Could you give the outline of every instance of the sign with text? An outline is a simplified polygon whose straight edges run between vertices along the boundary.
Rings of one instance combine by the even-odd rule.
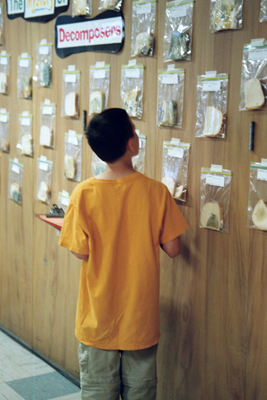
[[[6,0],[7,15],[9,19],[13,19],[19,17],[31,22],[39,22],[44,23],[50,21],[61,13],[66,12],[68,8],[69,4],[69,0]]]
[[[97,52],[107,52],[116,53],[123,47],[125,31],[124,24],[124,20],[121,12],[109,10],[101,13],[94,18],[90,19],[82,17],[61,16],[57,18],[55,29],[55,47],[57,55],[62,58],[74,53],[90,51]]]

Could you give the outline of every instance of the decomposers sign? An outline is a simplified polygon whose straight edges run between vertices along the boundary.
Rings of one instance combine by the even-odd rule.
[[[124,42],[125,28],[123,16],[121,12],[110,10],[108,10],[101,13],[94,18],[90,19],[83,17],[59,16],[56,21],[55,28],[55,47],[57,55],[62,58],[69,56],[70,54],[89,51],[90,52],[104,52],[115,53],[121,50]]]

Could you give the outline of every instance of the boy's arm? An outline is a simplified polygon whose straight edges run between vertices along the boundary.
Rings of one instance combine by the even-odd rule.
[[[72,251],[70,252],[76,257],[81,260],[87,261],[89,257],[89,255],[80,254]]]
[[[160,246],[165,253],[169,255],[169,257],[174,258],[180,253],[180,237],[178,237],[173,240],[164,244],[160,244]]]

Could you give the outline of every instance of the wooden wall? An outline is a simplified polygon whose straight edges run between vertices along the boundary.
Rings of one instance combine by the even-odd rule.
[[[173,261],[162,253],[161,284],[161,338],[158,358],[159,400],[265,400],[267,391],[267,297],[265,291],[267,280],[267,233],[249,229],[247,225],[247,213],[249,186],[249,167],[251,162],[260,162],[261,158],[267,158],[267,143],[266,139],[267,119],[266,107],[258,112],[239,112],[241,68],[243,45],[250,42],[251,38],[267,37],[267,23],[258,23],[260,0],[244,0],[243,29],[212,34],[209,29],[209,14],[210,0],[195,1],[194,17],[192,62],[176,62],[177,67],[186,69],[184,111],[184,125],[182,130],[156,128],[157,69],[167,67],[162,58],[163,46],[165,0],[158,0],[157,9],[156,47],[154,57],[137,59],[145,65],[144,112],[142,120],[134,121],[141,134],[147,134],[146,175],[161,180],[162,142],[174,136],[191,144],[189,170],[188,201],[178,206],[190,224],[190,229],[182,237],[182,253]],[[131,17],[131,1],[125,0],[123,10],[126,23],[126,37],[123,50],[117,55],[82,53],[60,60],[53,51],[53,89],[34,88],[32,101],[17,99],[16,85],[17,73],[17,56],[27,51],[36,63],[36,44],[43,39],[54,42],[54,20],[46,24],[29,23],[19,18],[11,21],[5,18],[5,36],[3,49],[11,54],[10,87],[9,96],[0,96],[0,108],[5,108],[11,113],[10,126],[11,145],[9,154],[1,153],[0,233],[0,324],[76,377],[78,377],[77,342],[74,336],[74,322],[79,280],[80,262],[57,244],[58,238],[55,230],[34,217],[34,213],[48,212],[49,207],[36,201],[36,183],[37,157],[44,155],[54,162],[51,205],[57,201],[59,191],[65,190],[71,193],[76,184],[63,178],[64,133],[70,128],[82,134],[82,120],[71,120],[61,117],[62,70],[73,64],[81,71],[81,99],[80,110],[88,110],[89,86],[89,67],[97,61],[104,61],[111,64],[111,81],[109,107],[121,106],[120,91],[121,65],[128,63],[130,56]],[[226,139],[222,140],[195,138],[196,104],[196,77],[210,70],[230,74]],[[199,228],[200,180],[200,167],[209,167],[211,163],[222,165],[233,172],[230,207],[230,233],[224,234]],[[57,104],[56,149],[41,149],[39,145],[40,105],[47,98]],[[16,152],[18,137],[18,113],[29,110],[34,116],[34,157],[18,156]],[[24,167],[22,201],[21,207],[7,198],[9,160],[17,156]],[[84,139],[82,180],[90,176],[91,153]],[[256,122],[255,150],[248,151],[248,130],[251,119]],[[93,0],[93,15],[97,14],[97,2]]]

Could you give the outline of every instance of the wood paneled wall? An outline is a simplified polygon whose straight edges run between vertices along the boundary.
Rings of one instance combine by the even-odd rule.
[[[251,38],[267,37],[267,23],[259,23],[260,0],[244,0],[243,29],[212,34],[209,29],[209,16],[210,0],[196,0],[194,15],[192,62],[176,62],[177,67],[186,69],[183,130],[156,128],[157,70],[166,67],[162,57],[163,47],[165,0],[157,0],[156,46],[154,57],[137,59],[145,65],[144,112],[142,120],[134,121],[141,134],[147,134],[146,175],[161,180],[162,142],[174,136],[191,144],[189,170],[188,201],[178,206],[190,224],[190,229],[182,237],[182,253],[174,261],[161,254],[161,338],[158,357],[159,400],[266,400],[267,386],[266,374],[267,370],[267,297],[265,291],[267,280],[267,233],[249,229],[247,225],[247,211],[249,187],[249,167],[251,162],[258,162],[267,156],[267,108],[257,112],[239,112],[241,69],[243,45],[250,42]],[[20,18],[11,21],[5,17],[4,49],[11,54],[10,87],[9,96],[0,96],[0,108],[6,108],[10,113],[10,154],[1,153],[0,237],[0,324],[78,378],[77,342],[74,336],[74,323],[79,280],[80,262],[64,249],[57,246],[58,238],[55,230],[34,217],[34,213],[48,212],[49,207],[36,201],[36,183],[37,157],[44,155],[54,162],[51,205],[57,201],[58,192],[64,190],[71,193],[76,184],[63,178],[64,133],[70,129],[82,134],[82,120],[72,120],[61,117],[62,71],[74,63],[81,72],[81,93],[80,110],[88,110],[89,88],[89,67],[99,60],[111,64],[109,107],[121,107],[120,90],[121,66],[130,60],[131,16],[131,1],[125,0],[123,10],[126,23],[126,37],[123,49],[119,54],[82,53],[60,60],[53,50],[53,87],[49,89],[33,87],[33,101],[17,99],[16,83],[17,77],[17,56],[27,51],[36,63],[36,44],[45,38],[53,43],[55,20],[45,24],[29,23]],[[226,139],[222,140],[195,138],[196,102],[196,76],[211,70],[230,74]],[[209,167],[211,163],[222,165],[233,172],[230,207],[230,233],[224,234],[199,228],[200,180],[200,167]],[[18,156],[24,167],[21,207],[7,198],[9,158],[17,157],[16,146],[18,139],[18,113],[29,110],[34,116],[34,157]],[[41,149],[39,145],[40,105],[47,98],[57,104],[56,149]],[[91,153],[84,139],[82,180],[90,176]],[[256,122],[255,148],[253,152],[248,150],[248,130],[251,119]],[[93,15],[97,14],[97,1],[93,1]]]

